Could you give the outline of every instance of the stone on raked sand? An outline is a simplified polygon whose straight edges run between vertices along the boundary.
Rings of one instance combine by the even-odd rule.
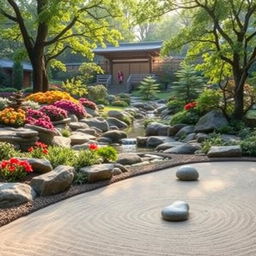
[[[150,136],[149,138],[148,136],[147,143],[147,147],[156,147],[161,144],[168,142],[171,142],[176,141],[172,138],[167,136]]]
[[[164,153],[179,154],[194,154],[199,148],[199,147],[191,145],[192,144],[185,144],[178,146],[165,150]]]
[[[128,128],[128,125],[124,122],[114,117],[109,117],[107,120],[107,121],[110,127],[111,126],[115,126],[119,128],[117,129],[124,129]]]
[[[148,124],[146,128],[145,134],[147,135],[145,136],[169,136],[169,130],[170,126],[168,125],[163,124],[161,123],[153,122],[149,124]]]
[[[6,208],[15,206],[31,201],[36,197],[36,193],[31,186],[28,185],[23,183],[0,183],[0,208]]]
[[[115,166],[112,170],[113,177],[114,176],[118,175],[122,174],[122,173],[121,169],[120,169],[116,167]]]
[[[120,153],[118,157],[117,163],[119,163],[123,165],[130,165],[135,164],[141,162],[142,162],[142,160],[140,156],[138,154],[134,153]]]
[[[76,115],[74,114],[69,114],[69,119],[70,117],[71,122],[78,122],[78,119]]]
[[[78,130],[79,129],[84,129],[89,127],[86,123],[82,122],[71,122],[69,125],[70,129],[74,131]]]
[[[34,158],[30,158],[22,157],[23,158],[19,158],[19,159],[28,161],[32,167],[32,168],[35,173],[39,173],[42,174],[47,173],[53,170],[53,168],[49,160],[43,159]]]
[[[228,122],[226,118],[221,112],[216,110],[212,110],[200,118],[195,127],[195,132],[211,132],[215,130],[216,129],[218,129],[228,125]]]
[[[209,138],[209,135],[204,133],[197,133],[195,139],[196,137],[196,139],[198,143],[202,143],[204,141]]]
[[[86,128],[84,129],[78,129],[77,132],[81,132],[87,134],[92,135],[96,137],[100,135],[100,133],[94,129],[92,128]]]
[[[240,142],[241,140],[241,138],[237,136],[228,134],[222,134],[221,137],[224,142],[236,144]]]
[[[186,142],[194,141],[196,137],[196,133],[191,133],[189,134],[181,141]]]
[[[189,134],[193,133],[194,131],[194,126],[186,126],[182,128],[176,133],[175,138],[183,138],[187,136]]]
[[[95,127],[99,129],[101,130],[99,131],[105,132],[109,130],[109,126],[106,120],[102,118],[98,118],[100,117],[96,118],[82,119],[79,121],[84,122],[90,127],[90,128]]]
[[[71,138],[69,137],[58,136],[54,136],[53,138],[52,145],[57,146],[63,147],[66,148],[70,148],[71,142]]]
[[[111,139],[112,143],[120,143],[121,141],[121,139],[127,138],[127,136],[126,132],[118,130],[111,130],[106,132],[101,136],[104,137]]]
[[[146,147],[148,137],[145,137],[139,136],[136,138],[137,142],[137,147],[143,147],[141,148]]]
[[[207,155],[209,157],[241,157],[242,155],[242,151],[240,145],[234,145],[232,146],[212,146],[209,151]]]
[[[99,114],[97,110],[94,110],[90,108],[86,107],[85,108],[86,112],[93,117],[99,116]]]
[[[83,144],[90,141],[91,140],[95,140],[96,138],[95,136],[79,132],[75,132],[70,136],[71,142],[72,147],[74,145]]]
[[[184,221],[188,219],[189,215],[189,204],[183,201],[175,201],[175,202],[168,206],[164,208],[161,212],[162,218],[167,221]]]
[[[97,142],[101,145],[108,145],[112,143],[112,140],[109,138],[105,137],[101,137],[97,139]]]
[[[179,130],[183,129],[181,128],[188,126],[185,124],[175,124],[177,125],[170,126],[169,131],[169,136],[175,136]]]
[[[112,178],[113,174],[112,170],[115,168],[114,164],[102,164],[98,165],[94,165],[82,168],[78,171],[86,175],[87,179],[88,182],[91,183],[103,180],[108,180]]]
[[[169,142],[158,145],[155,150],[158,151],[162,151],[178,146],[186,144],[184,142],[174,141],[173,142]]]
[[[75,173],[74,167],[68,166],[60,165],[50,172],[37,176],[33,178],[32,179],[30,184],[35,191],[41,196],[46,196],[55,194],[60,193],[70,188],[71,185],[74,177],[74,171]]]
[[[184,166],[179,167],[176,172],[176,176],[179,180],[184,181],[194,181],[198,180],[199,176],[199,174],[197,170],[193,167],[188,165],[184,165]]]

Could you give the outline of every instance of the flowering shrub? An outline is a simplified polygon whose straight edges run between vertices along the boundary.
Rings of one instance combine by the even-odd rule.
[[[89,100],[85,98],[80,98],[79,100],[80,104],[81,104],[85,107],[90,108],[94,110],[98,109],[97,108],[97,105],[92,101]]]
[[[24,125],[25,121],[25,111],[21,109],[15,110],[12,108],[5,108],[4,110],[0,111],[0,123],[11,126],[15,127],[19,127]]]
[[[37,102],[43,104],[51,104],[57,101],[62,100],[68,100],[74,102],[79,102],[76,100],[66,92],[58,91],[48,91],[46,92],[40,92],[32,94],[26,97],[26,100],[29,100]]]
[[[35,110],[29,109],[27,112],[26,124],[27,123],[33,125],[42,127],[50,130],[54,130],[55,129],[50,119],[46,114],[39,110]]]
[[[21,160],[14,158],[9,159],[11,160],[4,160],[1,162],[0,163],[0,178],[11,182],[19,180],[23,178],[28,174],[32,172],[33,172],[33,170],[30,164],[26,161]]]
[[[57,106],[49,105],[48,106],[44,106],[39,110],[42,112],[47,115],[50,119],[52,121],[59,121],[64,119],[67,118],[68,114],[67,116],[67,111],[61,108],[55,107]]]
[[[187,104],[184,106],[185,111],[186,110],[189,111],[189,110],[194,108],[198,105],[197,104],[196,102],[191,102]]]
[[[88,148],[93,151],[94,150],[98,150],[99,148],[97,144],[93,143],[92,143],[88,145]]]
[[[29,148],[28,151],[29,153],[30,151],[30,156],[33,158],[42,158],[46,155],[48,154],[48,146],[45,144],[41,142],[36,142],[34,146]]]
[[[81,104],[78,104],[68,100],[62,100],[55,102],[53,105],[57,107],[65,110],[70,114],[75,114],[78,118],[82,118],[86,116],[86,112],[84,108]]]
[[[55,128],[52,123],[51,121],[48,121],[42,118],[36,119],[31,117],[27,117],[29,118],[26,118],[26,123],[37,126],[51,130],[54,130]]]

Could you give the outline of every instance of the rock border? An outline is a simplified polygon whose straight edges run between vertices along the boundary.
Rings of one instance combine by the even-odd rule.
[[[226,158],[208,158],[207,156],[193,155],[183,155],[169,154],[159,153],[157,154],[167,157],[171,157],[171,159],[163,162],[158,162],[144,165],[139,168],[135,166],[129,168],[129,172],[122,173],[121,175],[115,176],[110,180],[102,181],[93,184],[73,185],[69,190],[59,194],[45,197],[37,197],[34,201],[23,204],[19,206],[5,209],[0,209],[0,227],[5,225],[23,216],[27,215],[43,208],[71,197],[103,187],[123,180],[141,175],[147,174],[153,172],[186,164],[200,163],[209,162],[216,162],[239,161],[245,161],[256,162],[256,157],[248,157]]]

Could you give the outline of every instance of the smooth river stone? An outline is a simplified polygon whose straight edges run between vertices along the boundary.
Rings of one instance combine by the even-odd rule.
[[[164,208],[161,213],[162,214],[162,218],[167,221],[184,221],[188,219],[189,213],[189,206],[186,202],[182,201],[176,201],[172,204]]]
[[[199,174],[197,170],[195,168],[188,165],[184,165],[184,166],[179,167],[177,171],[176,172],[176,176],[179,180],[184,181],[194,181],[198,180],[199,176]]]

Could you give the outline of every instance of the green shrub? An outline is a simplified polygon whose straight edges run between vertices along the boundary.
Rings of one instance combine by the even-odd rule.
[[[213,145],[214,146],[224,146],[229,144],[227,143],[222,139],[220,134],[213,133],[215,134],[211,134],[210,138],[207,139],[202,142],[201,146],[201,150],[203,153],[207,153]]]
[[[5,88],[0,88],[0,92],[16,92],[19,91],[15,88],[9,87],[3,87]]]
[[[8,106],[10,102],[9,99],[0,97],[0,112],[2,110]]]
[[[129,106],[127,102],[120,100],[115,100],[117,101],[113,101],[111,105],[113,106],[124,107],[128,107]]]
[[[169,100],[167,104],[168,109],[171,110],[172,113],[176,113],[183,110],[185,103],[183,100],[173,99],[171,100]]]
[[[62,83],[62,89],[63,89],[70,94],[75,97],[83,97],[87,95],[88,93],[87,86],[82,83],[82,81],[74,78],[71,79],[66,81]]]
[[[107,88],[103,85],[96,85],[92,86],[89,86],[88,89],[88,98],[93,101],[97,103],[98,104],[106,104],[108,95],[107,90]]]
[[[117,97],[119,99],[122,101],[125,101],[129,106],[130,104],[130,98],[129,94],[121,93],[123,94],[118,94]]]
[[[207,89],[203,91],[197,99],[196,102],[197,102],[197,106],[196,108],[202,113],[206,113],[210,111],[215,109],[219,109],[222,98],[222,94],[220,90]]]
[[[110,146],[106,146],[102,147],[97,150],[97,154],[102,158],[103,162],[112,162],[116,161],[118,157],[118,153],[116,149]]]
[[[250,136],[248,136],[240,142],[240,144],[242,151],[243,155],[252,156],[256,157],[256,133],[255,131],[251,133]]]
[[[12,86],[17,89],[20,90],[22,88],[23,84],[23,66],[21,62],[19,61],[15,61],[13,65],[12,78]]]
[[[48,149],[48,153],[46,156],[46,157],[51,163],[54,168],[58,166],[59,165],[66,165],[73,166],[74,163],[76,159],[76,154],[74,150],[67,148],[60,147],[56,146],[50,146]]]
[[[86,173],[80,172],[76,172],[74,178],[73,183],[79,185],[81,185],[87,183],[88,179],[88,177]]]
[[[157,93],[159,92],[159,84],[157,84],[155,79],[153,77],[149,76],[145,78],[144,79],[140,84],[138,88],[139,89],[139,93],[144,100],[149,100],[155,98]]]
[[[188,111],[184,110],[179,112],[174,115],[173,116],[170,123],[172,125],[184,123],[182,124],[196,124],[200,117],[197,111],[193,110]]]
[[[74,166],[76,170],[78,170],[83,167],[89,166],[100,163],[100,158],[96,151],[97,150],[83,150],[79,151],[73,165]]]
[[[60,129],[62,130],[60,131],[63,137],[70,137],[71,136],[71,132],[70,129],[66,128],[62,128],[64,129]]]
[[[14,146],[15,145],[13,145],[9,143],[4,142],[0,142],[0,160],[7,160],[11,158],[19,155],[19,151],[16,150]]]
[[[25,93],[32,93],[33,91],[33,87],[27,87],[28,88],[24,88],[22,91]]]

